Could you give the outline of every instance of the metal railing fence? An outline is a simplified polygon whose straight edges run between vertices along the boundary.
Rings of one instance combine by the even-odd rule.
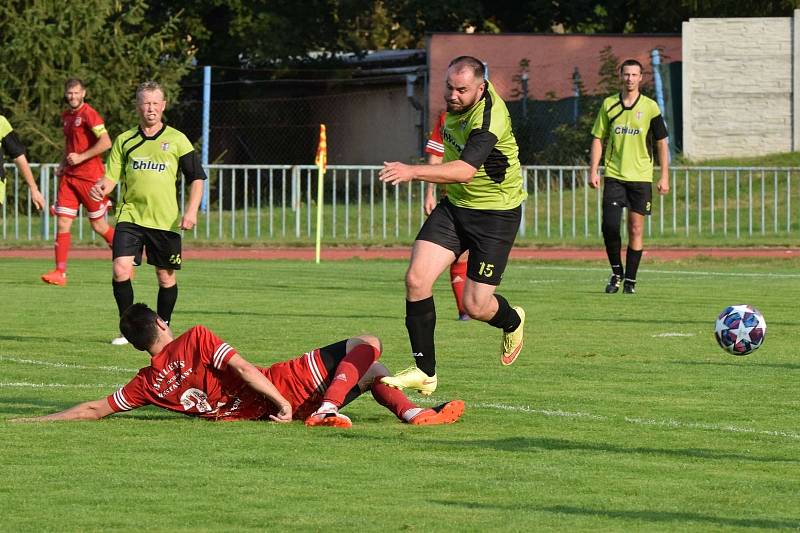
[[[757,244],[765,238],[793,239],[800,231],[800,168],[768,167],[676,167],[671,169],[671,191],[667,196],[653,195],[653,215],[647,218],[646,233],[649,238],[666,238],[692,245],[698,238],[734,244]],[[311,165],[209,165],[209,197],[199,215],[197,227],[184,235],[188,242],[227,243],[313,243],[316,232],[317,169]],[[391,187],[376,179],[381,166],[330,165],[325,175],[323,230],[324,241],[348,244],[406,243],[412,240],[425,218],[423,206],[425,184],[418,182]],[[601,194],[587,186],[588,166],[524,166],[523,173],[527,195],[518,239],[520,243],[576,242],[601,236]],[[55,236],[56,220],[48,211],[36,213],[25,184],[13,165],[7,165],[7,198],[0,210],[3,244],[51,240]],[[49,205],[55,203],[57,188],[54,164],[33,164],[32,168]],[[96,238],[81,211],[72,231],[76,241],[93,242]],[[186,202],[186,187],[180,187],[180,203]]]

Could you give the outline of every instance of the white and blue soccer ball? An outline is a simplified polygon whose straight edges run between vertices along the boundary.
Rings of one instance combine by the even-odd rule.
[[[766,323],[762,313],[752,306],[743,304],[730,306],[724,309],[717,318],[715,326],[715,337],[720,347],[732,355],[741,356],[748,355],[757,349],[763,344],[766,333]]]

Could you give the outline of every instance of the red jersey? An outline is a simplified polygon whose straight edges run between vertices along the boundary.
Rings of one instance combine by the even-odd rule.
[[[83,153],[96,143],[102,134],[106,132],[103,120],[99,113],[87,103],[83,103],[77,110],[68,109],[62,113],[63,132],[65,137],[65,154],[74,153]],[[96,181],[104,177],[104,166],[100,156],[95,156],[77,165],[65,165],[64,174],[71,177],[92,181]]]
[[[204,326],[198,324],[171,342],[159,353],[151,357],[151,365],[141,369],[129,383],[106,398],[115,413],[149,405],[153,405],[172,411],[213,420],[262,419],[279,411],[272,402],[246,385],[236,372],[228,369],[228,362],[238,352]],[[312,405],[316,407],[326,387],[327,374],[318,352],[315,350],[295,359],[259,369],[276,387],[292,406],[295,419],[306,418]]]
[[[444,148],[442,134],[443,129],[444,129],[446,113],[442,112],[439,116],[437,123],[431,133],[426,145],[425,150],[426,153],[437,156],[442,157],[444,156]]]

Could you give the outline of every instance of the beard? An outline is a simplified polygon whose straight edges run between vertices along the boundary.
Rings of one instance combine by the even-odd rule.
[[[472,107],[474,102],[468,105],[464,105],[460,103],[456,103],[448,101],[446,101],[447,111],[453,114],[459,114],[463,113]]]

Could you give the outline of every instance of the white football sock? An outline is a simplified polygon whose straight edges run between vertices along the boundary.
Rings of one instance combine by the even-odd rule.
[[[405,422],[409,422],[420,413],[425,410],[423,408],[417,407],[415,408],[408,409],[402,413],[402,418]]]

